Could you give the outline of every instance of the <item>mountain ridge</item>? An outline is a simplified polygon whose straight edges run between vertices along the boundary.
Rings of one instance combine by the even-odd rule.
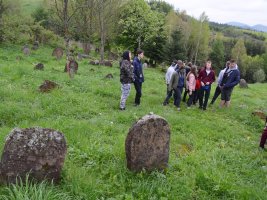
[[[246,29],[249,29],[262,32],[267,32],[267,26],[260,24],[259,24],[252,26],[242,23],[238,22],[234,22],[235,21],[231,22],[228,22],[225,24],[238,27]]]

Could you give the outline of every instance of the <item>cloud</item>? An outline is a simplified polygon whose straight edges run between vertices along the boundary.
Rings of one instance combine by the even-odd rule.
[[[202,12],[205,12],[208,16],[210,20],[215,22],[224,23],[232,21],[236,21],[248,24],[250,25],[261,24],[267,25],[266,13],[267,9],[267,0],[255,0],[251,1],[235,0],[194,0],[165,0],[173,5],[177,9],[181,10],[185,10],[190,15],[198,18]]]

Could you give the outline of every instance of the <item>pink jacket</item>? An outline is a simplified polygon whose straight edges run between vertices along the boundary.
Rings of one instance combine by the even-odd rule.
[[[187,82],[187,89],[190,91],[195,91],[196,83],[196,78],[194,74],[192,73],[190,73],[189,76],[189,80]]]

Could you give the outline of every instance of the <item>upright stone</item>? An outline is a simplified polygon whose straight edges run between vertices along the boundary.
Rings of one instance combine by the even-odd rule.
[[[47,129],[37,127],[33,128],[21,129],[16,128],[8,135],[4,149],[0,165],[0,179],[1,183],[15,183],[17,178],[21,178],[23,182],[29,173],[29,178],[39,181],[47,180],[57,182],[60,180],[60,174],[63,166],[66,153],[67,149],[65,139],[63,134],[57,131],[51,129]]]
[[[154,115],[146,115],[133,125],[128,134],[125,142],[125,146],[127,163],[127,167],[132,171],[138,172],[144,169],[149,171],[156,170],[154,169],[160,170],[165,169],[168,165],[169,153],[170,133],[170,129],[168,124],[166,120],[160,116]]]
[[[30,54],[30,49],[26,44],[23,48],[23,52],[25,56],[29,56]]]
[[[61,59],[64,53],[62,48],[58,47],[59,48],[54,49],[54,52],[53,50],[52,56],[54,56],[58,59]]]
[[[44,70],[44,65],[41,63],[37,63],[39,64],[35,65],[34,69],[37,70]]]
[[[45,92],[49,92],[54,89],[59,88],[59,85],[54,82],[49,80],[45,80],[43,84],[39,86],[39,91],[45,93]]]
[[[239,84],[240,88],[248,88],[248,85],[245,79],[240,79],[240,83]]]

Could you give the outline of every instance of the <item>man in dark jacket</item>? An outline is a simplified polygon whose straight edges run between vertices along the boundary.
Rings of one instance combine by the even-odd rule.
[[[230,105],[230,100],[233,89],[240,81],[240,73],[238,69],[236,68],[236,64],[235,60],[232,59],[230,62],[230,65],[229,69],[224,72],[222,80],[220,86],[222,92],[221,95],[221,100],[220,107],[225,107],[223,106],[229,107]]]
[[[140,105],[140,101],[142,94],[142,84],[144,81],[144,77],[143,72],[141,59],[144,57],[144,53],[143,50],[137,50],[137,55],[134,59],[133,61],[134,71],[134,80],[135,78],[134,84],[136,92],[135,101],[135,106],[139,106]]]

